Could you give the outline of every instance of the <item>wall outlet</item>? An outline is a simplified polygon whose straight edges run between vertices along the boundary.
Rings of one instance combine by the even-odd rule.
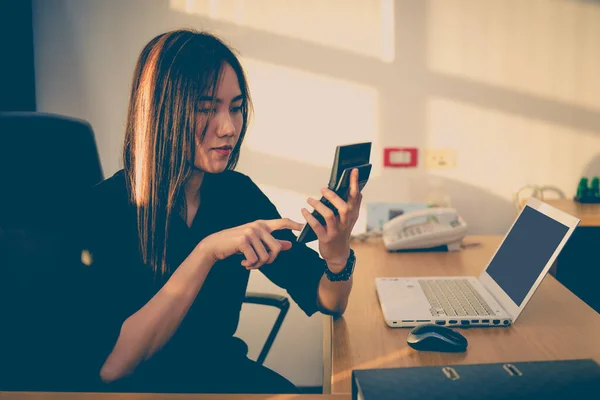
[[[416,167],[418,163],[418,148],[384,148],[384,167]]]
[[[424,154],[424,162],[425,168],[430,169],[448,169],[456,167],[456,153],[455,149],[445,148],[440,148],[438,149],[425,149]]]

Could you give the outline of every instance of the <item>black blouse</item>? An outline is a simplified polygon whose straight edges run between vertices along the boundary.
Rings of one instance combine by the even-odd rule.
[[[87,309],[87,334],[93,341],[87,351],[92,370],[97,373],[115,345],[123,322],[151,299],[170,277],[157,275],[141,261],[138,245],[136,208],[129,200],[124,174],[122,170],[94,187],[79,239],[84,249],[90,251],[92,263],[88,269],[86,293]],[[197,296],[176,332],[163,348],[140,366],[128,381],[143,381],[147,384],[154,381],[172,381],[188,374],[209,379],[210,371],[216,371],[246,355],[247,345],[233,336],[236,331],[250,273],[241,265],[242,255],[234,255],[217,263],[213,266]],[[168,248],[171,273],[190,253],[202,239],[213,233],[260,219],[282,218],[276,208],[260,189],[246,175],[233,171],[226,171],[219,174],[205,174],[201,188],[201,204],[190,228],[181,217],[175,218],[170,228]],[[304,245],[296,242],[296,236],[289,230],[273,231],[275,238],[292,241],[291,250],[281,252],[272,264],[261,266],[260,271],[279,287],[286,289],[290,296],[308,316],[318,311],[317,300],[318,286],[326,265],[316,252]]]

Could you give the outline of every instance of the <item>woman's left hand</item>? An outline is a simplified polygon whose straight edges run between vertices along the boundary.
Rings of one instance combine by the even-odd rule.
[[[326,188],[320,189],[323,195],[338,211],[337,217],[332,210],[316,199],[310,198],[307,201],[312,207],[322,215],[326,223],[326,226],[321,225],[317,219],[305,208],[302,209],[302,214],[315,233],[319,241],[319,250],[321,255],[330,266],[330,270],[333,265],[337,271],[332,272],[338,272],[343,269],[350,254],[350,239],[353,228],[358,218],[362,199],[362,195],[359,191],[358,186],[358,169],[353,169],[350,179],[350,187],[348,200],[344,201],[334,192]]]

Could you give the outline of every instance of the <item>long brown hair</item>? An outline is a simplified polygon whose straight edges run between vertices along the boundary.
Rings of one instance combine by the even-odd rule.
[[[195,130],[200,97],[215,91],[223,65],[228,63],[236,72],[241,91],[245,99],[242,104],[243,125],[238,141],[230,156],[227,169],[234,169],[239,158],[240,148],[247,128],[250,106],[250,99],[246,77],[239,61],[231,49],[218,38],[208,33],[189,30],[177,30],[158,35],[145,46],[139,57],[135,68],[128,111],[123,153],[124,169],[130,200],[136,204],[140,252],[143,262],[164,274],[169,270],[167,258],[169,225],[173,216],[185,209],[184,186],[192,174],[195,156]],[[207,122],[201,136],[202,141],[206,133]]]

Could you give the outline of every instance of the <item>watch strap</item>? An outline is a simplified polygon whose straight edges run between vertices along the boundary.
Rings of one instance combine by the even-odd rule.
[[[328,280],[334,282],[342,281],[346,281],[352,276],[355,264],[355,258],[354,251],[350,248],[350,254],[346,262],[345,266],[340,272],[336,273],[332,272],[329,268],[326,267],[325,272]]]

